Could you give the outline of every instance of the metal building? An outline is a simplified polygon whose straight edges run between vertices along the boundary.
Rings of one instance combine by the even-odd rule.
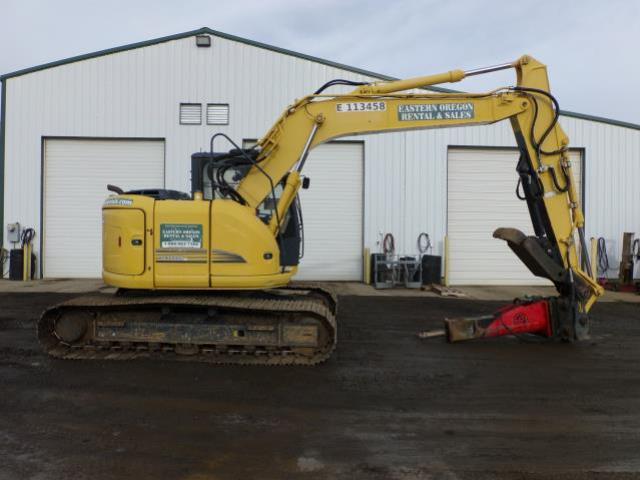
[[[100,275],[100,209],[107,182],[128,188],[161,187],[188,191],[191,153],[209,148],[209,137],[218,130],[246,144],[260,137],[290,102],[334,78],[368,81],[391,79],[386,76],[203,28],[198,30],[75,57],[3,75],[0,163],[0,223],[18,222],[35,228],[39,274],[45,277],[95,277]],[[352,137],[318,147],[310,157],[304,173],[312,178],[312,188],[302,193],[306,232],[305,253],[298,279],[362,280],[364,247],[378,252],[381,232],[395,235],[397,252],[416,253],[416,240],[421,231],[431,235],[434,254],[443,255],[445,234],[449,240],[448,270],[451,284],[540,284],[491,233],[498,226],[512,226],[531,231],[525,205],[515,199],[515,144],[510,126],[503,122],[495,125]],[[587,236],[605,236],[615,257],[623,231],[640,232],[640,190],[634,183],[640,176],[640,125],[564,111],[560,121],[571,140],[573,166],[578,173],[587,217]]]

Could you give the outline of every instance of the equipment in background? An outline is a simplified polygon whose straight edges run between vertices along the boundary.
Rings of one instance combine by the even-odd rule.
[[[21,228],[20,223],[16,222],[17,223],[7,224],[7,242],[12,243],[15,249],[15,244],[19,243],[21,238]]]
[[[383,238],[382,242],[383,254],[372,254],[373,272],[373,284],[376,289],[387,289],[402,286],[406,288],[416,289],[421,287],[422,271],[422,264],[420,256],[404,255],[399,255],[395,253],[395,241],[394,237],[391,233],[387,233]]]
[[[3,248],[0,249],[0,279],[5,277],[6,266],[8,265],[9,269],[8,274],[11,279],[11,267],[12,261],[9,259],[13,256],[12,253],[16,246],[21,240],[21,227],[19,221],[14,223],[10,223],[6,225],[6,242],[12,244],[12,249],[9,251]]]
[[[634,261],[632,251],[632,246],[634,242],[634,233],[630,232],[625,232],[623,235],[622,252],[619,270],[619,282],[620,286],[633,284],[634,270]]]
[[[597,238],[597,275],[598,281],[601,285],[605,286],[607,279],[607,273],[610,267],[606,246],[606,240],[602,237]]]
[[[9,251],[4,248],[0,248],[0,279],[4,278],[5,274],[5,266],[9,257]]]
[[[374,287],[377,289],[385,289],[399,287],[400,286],[411,289],[419,289],[422,284],[422,263],[419,257],[402,255],[395,255],[373,254],[374,269]]]
[[[32,228],[25,228],[20,237],[21,249],[14,248],[10,251],[10,260],[9,279],[19,281],[19,280],[26,281],[33,279],[35,275],[36,257],[32,250],[32,243],[36,231]]]
[[[422,286],[437,284],[442,283],[442,257],[434,255],[422,255],[421,259],[422,273]]]
[[[433,247],[429,235],[424,232],[418,236],[417,243],[418,250],[420,254],[421,266],[422,273],[421,277],[423,286],[427,285],[440,284],[442,277],[442,256],[433,255],[429,253]]]
[[[640,258],[640,243],[639,239],[634,239],[634,233],[626,231],[623,235],[621,260],[619,266],[619,273],[617,279],[609,279],[606,274],[610,267],[606,249],[606,242],[604,238],[600,237],[597,244],[598,268],[598,282],[608,290],[612,291],[631,292],[640,292],[640,281],[634,280],[634,270],[635,264]]]
[[[392,288],[402,286],[406,288],[417,289],[425,285],[439,284],[441,280],[441,273],[442,257],[428,254],[433,249],[430,237],[425,231],[418,235],[416,244],[418,255],[403,255],[395,253],[395,239],[391,233],[385,234],[380,242],[384,253],[371,254],[372,272],[372,277],[371,281],[376,289]]]

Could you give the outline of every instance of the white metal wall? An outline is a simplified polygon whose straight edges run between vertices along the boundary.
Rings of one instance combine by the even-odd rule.
[[[41,136],[131,137],[166,138],[166,188],[187,189],[189,180],[189,159],[192,152],[208,148],[209,135],[219,130],[239,141],[243,138],[260,138],[287,104],[331,79],[371,80],[359,74],[227,39],[212,37],[212,48],[196,48],[194,39],[190,37],[38,71],[6,80],[5,222],[20,221],[39,230]],[[515,146],[510,127],[504,122],[498,125],[365,136],[364,246],[376,251],[379,232],[394,232],[399,252],[415,252],[415,240],[421,231],[429,232],[435,244],[435,253],[442,253],[442,240],[446,232],[446,148],[451,145],[484,146]],[[562,116],[561,121],[571,139],[571,146],[586,148],[587,235],[605,236],[615,251],[622,231],[640,232],[640,190],[632,184],[640,175],[640,131]],[[230,118],[228,126],[178,125],[179,103],[229,103]],[[228,148],[220,142],[218,149]]]

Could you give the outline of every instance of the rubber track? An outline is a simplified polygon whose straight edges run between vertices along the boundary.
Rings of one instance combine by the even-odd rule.
[[[335,348],[337,340],[336,307],[336,296],[322,288],[298,286],[263,292],[269,298],[254,298],[243,296],[189,294],[153,295],[118,295],[94,294],[74,298],[49,308],[41,316],[37,325],[37,333],[39,341],[45,351],[53,357],[64,359],[93,359],[112,360],[153,359],[202,362],[226,365],[316,365],[328,359]],[[54,326],[59,313],[76,309],[109,310],[124,307],[150,306],[154,307],[173,306],[197,306],[210,307],[239,312],[272,312],[311,314],[322,319],[329,333],[329,342],[323,346],[312,356],[297,354],[288,350],[247,350],[240,347],[221,350],[210,347],[214,351],[206,352],[201,348],[199,353],[191,355],[180,355],[171,349],[151,350],[148,343],[140,342],[131,343],[131,348],[124,350],[121,345],[108,346],[93,344],[77,346],[69,346],[60,341],[54,332]],[[314,292],[323,296],[323,298],[307,296],[307,292]],[[283,294],[283,298],[276,297]]]

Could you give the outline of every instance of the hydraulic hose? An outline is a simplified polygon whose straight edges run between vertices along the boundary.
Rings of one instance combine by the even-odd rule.
[[[429,236],[427,233],[423,232],[418,236],[417,241],[417,245],[418,251],[420,254],[424,254],[428,252],[432,247],[431,241]]]
[[[28,245],[30,245],[32,241],[35,236],[35,230],[32,228],[27,228],[23,230],[21,237],[21,247],[23,248]]]
[[[394,237],[392,233],[388,233],[384,236],[382,245],[383,249],[383,253],[387,255],[393,255],[395,251],[395,241]]]
[[[358,86],[367,85],[367,82],[359,82],[341,79],[335,79],[326,83],[314,92],[314,95],[318,95],[326,89],[332,86],[337,85]]]
[[[602,277],[606,277],[606,274],[610,267],[609,261],[606,248],[606,242],[603,237],[599,237],[597,241],[597,255],[598,269]]]

